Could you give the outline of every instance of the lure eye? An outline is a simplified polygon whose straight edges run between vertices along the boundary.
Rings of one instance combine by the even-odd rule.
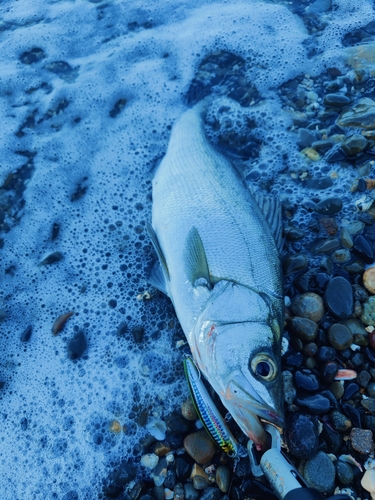
[[[251,369],[255,376],[259,379],[269,382],[275,379],[277,375],[277,366],[273,358],[267,354],[260,353],[255,356],[251,361]]]

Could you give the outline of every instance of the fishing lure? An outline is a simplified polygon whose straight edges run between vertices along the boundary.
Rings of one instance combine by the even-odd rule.
[[[192,358],[187,356],[184,360],[184,369],[193,402],[199,417],[207,431],[222,450],[226,452],[230,458],[235,458],[238,453],[238,446],[236,441],[226,424],[223,418],[215,406],[210,396],[201,379],[198,371]]]

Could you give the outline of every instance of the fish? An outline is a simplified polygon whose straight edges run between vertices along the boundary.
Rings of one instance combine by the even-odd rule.
[[[269,437],[262,425],[263,420],[280,428],[284,428],[283,396],[281,376],[281,343],[284,319],[283,283],[280,256],[282,245],[282,229],[280,203],[273,197],[266,196],[246,186],[228,159],[208,141],[204,131],[203,118],[205,104],[200,103],[182,113],[173,127],[166,154],[156,169],[152,184],[152,224],[148,224],[148,232],[158,258],[148,280],[171,299],[177,316],[188,342],[196,367],[218,395],[225,407],[241,429],[254,443],[259,450],[265,450],[269,445]]]

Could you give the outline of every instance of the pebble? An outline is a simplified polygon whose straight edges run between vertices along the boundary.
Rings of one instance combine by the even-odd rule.
[[[369,398],[361,400],[361,405],[366,409],[373,415],[375,415],[375,398],[369,397]]]
[[[336,351],[333,347],[325,346],[321,346],[319,350],[318,357],[319,361],[324,361],[322,362],[330,361],[334,360],[336,357]]]
[[[337,121],[338,125],[342,127],[359,127],[367,129],[371,129],[375,128],[375,103],[372,99],[366,98],[361,98],[357,104],[349,109],[342,111]]]
[[[349,430],[352,426],[352,424],[350,420],[342,413],[337,410],[334,410],[330,415],[330,419],[335,430],[343,433]]]
[[[217,468],[216,473],[216,482],[221,492],[226,493],[228,492],[231,481],[231,472],[230,470],[227,466],[221,465]]]
[[[365,137],[363,135],[359,134],[353,134],[345,139],[342,144],[342,148],[347,155],[350,156],[354,156],[359,153],[363,151],[366,147],[367,145],[367,141]]]
[[[186,419],[190,421],[195,421],[199,418],[193,402],[191,398],[188,398],[183,402],[181,406],[181,410],[182,416]]]
[[[350,252],[347,248],[343,248],[345,249],[339,249],[333,252],[331,256],[332,261],[337,264],[341,264],[349,262],[351,260],[352,256]]]
[[[341,199],[337,197],[331,197],[323,200],[316,204],[314,211],[316,212],[323,215],[334,215],[341,211],[343,205]]]
[[[196,490],[202,490],[208,486],[209,485],[209,481],[208,476],[201,466],[197,464],[194,464],[193,467],[190,478],[191,478],[193,485]]]
[[[352,249],[353,254],[360,258],[362,261],[368,264],[372,264],[374,261],[374,256],[373,251],[370,245],[366,239],[361,235],[359,235],[355,237],[354,241],[354,245]]]
[[[351,360],[353,365],[354,365],[354,368],[358,368],[361,367],[364,361],[364,355],[359,352],[357,352],[352,358]]]
[[[20,340],[23,342],[27,342],[30,340],[32,333],[32,325],[29,325],[23,332],[20,337]]]
[[[41,266],[46,265],[50,265],[58,262],[62,260],[64,257],[62,253],[58,251],[57,251],[50,254],[41,261],[40,261],[38,265]]]
[[[167,476],[168,469],[167,471],[167,469],[168,465],[166,459],[164,458],[159,459],[159,456],[158,458],[158,462],[154,469],[152,475],[155,486],[162,486]]]
[[[339,459],[336,463],[336,470],[338,479],[342,485],[349,485],[353,480],[354,476],[352,468],[349,464],[340,460]]]
[[[204,492],[200,498],[200,500],[218,500],[222,498],[222,494],[218,488],[212,487],[207,487]],[[233,498],[233,492],[230,497]],[[241,499],[242,500],[242,496]]]
[[[298,396],[295,400],[295,404],[299,406],[304,410],[307,410],[310,414],[322,415],[326,413],[330,410],[331,406],[329,399],[319,394],[314,395],[300,398]]]
[[[371,398],[375,397],[375,382],[370,382],[367,387],[367,393]]]
[[[367,301],[363,303],[363,307],[361,317],[362,324],[363,323],[368,326],[375,326],[375,296],[370,296]]]
[[[339,248],[340,248],[340,240],[337,238],[328,238],[319,242],[311,249],[312,253],[318,254],[321,253],[330,253],[335,250]]]
[[[370,373],[364,370],[362,370],[358,375],[356,380],[362,387],[367,388],[369,383],[371,379],[371,377]]]
[[[217,450],[215,443],[203,428],[202,430],[189,434],[185,437],[184,442],[184,447],[187,452],[193,459],[193,460],[199,464],[205,464],[211,461]]]
[[[177,500],[185,500],[185,498],[184,485],[181,483],[176,483],[174,487],[173,494],[174,492],[174,499]]]
[[[296,389],[293,382],[293,375],[290,371],[286,370],[282,372],[283,387],[284,399],[287,404],[292,404],[296,395]]]
[[[172,449],[168,444],[161,441],[159,442],[157,442],[154,447],[153,450],[156,455],[160,457],[164,456],[171,452]]]
[[[339,323],[335,323],[329,328],[327,337],[329,342],[331,346],[340,351],[345,349],[349,347],[353,342],[353,335],[350,331],[345,325]]]
[[[363,275],[363,282],[365,287],[370,293],[375,294],[375,267],[371,267],[366,270]]]
[[[346,386],[344,394],[344,399],[347,400],[351,399],[359,390],[360,388],[358,384],[354,382],[351,382]]]
[[[185,500],[196,500],[199,498],[200,492],[194,488],[194,487],[192,483],[189,482],[184,484],[184,490]]]
[[[318,425],[316,417],[306,414],[297,412],[291,414],[288,418],[285,432],[285,436],[288,447],[292,455],[301,459],[306,459],[317,452],[319,444]]]
[[[294,334],[304,342],[311,342],[315,340],[318,330],[318,324],[308,318],[294,317],[291,322],[291,328]]]
[[[291,309],[295,316],[306,318],[312,321],[319,322],[322,318],[325,312],[324,305],[322,298],[318,294],[311,292],[297,296],[292,302]]]
[[[350,434],[350,438],[351,444],[354,450],[362,454],[367,454],[371,453],[374,449],[374,444],[372,431],[368,429],[353,428]]]
[[[165,422],[168,430],[172,433],[177,434],[186,434],[189,430],[191,425],[183,416],[176,413],[172,413],[174,414],[169,415],[165,418]]]
[[[317,378],[317,376],[308,369],[303,369],[295,372],[295,381],[297,388],[301,388],[309,392],[315,392],[320,388],[320,384]]]
[[[329,389],[334,395],[337,400],[341,399],[344,393],[344,385],[339,381],[335,381],[330,384]]]
[[[335,476],[336,474],[335,467],[328,455],[322,451],[320,451],[314,456],[308,459],[303,470],[303,475],[305,480],[309,487],[317,489],[320,493],[332,493],[335,485]]]
[[[355,318],[349,318],[349,319],[342,321],[342,324],[346,326],[352,334],[354,336],[359,334],[366,335],[367,335],[367,332],[362,322]]]
[[[331,217],[323,216],[325,217],[320,218],[319,223],[321,227],[325,230],[327,234],[331,236],[336,235],[338,231],[338,227],[337,223],[335,219]],[[335,245],[337,240],[339,239],[335,238],[334,239],[330,238],[329,241],[335,241]]]
[[[335,276],[328,284],[324,296],[326,304],[330,312],[336,317],[341,320],[349,318],[353,312],[353,305],[354,305],[352,288],[350,282],[341,276]]]
[[[306,356],[311,357],[315,356],[318,351],[318,347],[316,343],[314,342],[309,342],[303,347],[302,351]]]
[[[344,247],[349,249],[352,248],[354,244],[353,239],[348,229],[344,227],[344,228],[341,229],[340,234],[340,241],[341,243]]]
[[[326,384],[330,384],[334,381],[337,374],[339,368],[338,367],[337,363],[331,360],[329,361],[325,361],[327,362],[321,364],[320,369],[320,373],[321,377]]]
[[[351,103],[350,98],[342,94],[330,93],[332,94],[326,94],[324,97],[323,102],[325,106],[333,107],[335,108],[339,108],[341,109]]]
[[[174,498],[174,492],[168,488],[164,488],[164,499],[166,500],[170,500]]]
[[[185,481],[190,475],[192,467],[191,463],[181,456],[177,457],[175,462],[174,467],[176,474],[177,479],[183,481]]]
[[[68,356],[71,360],[75,360],[80,358],[83,354],[87,347],[87,343],[86,338],[83,331],[79,330],[68,343],[67,348],[68,352]]]
[[[306,255],[302,254],[294,254],[292,255],[288,255],[283,258],[282,261],[283,275],[287,276],[295,272],[300,271],[306,267],[308,263],[308,259]]]

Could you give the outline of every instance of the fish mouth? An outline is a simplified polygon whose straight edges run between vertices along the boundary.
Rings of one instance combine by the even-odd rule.
[[[274,425],[280,428],[285,428],[285,423],[283,413],[271,407],[261,399],[257,393],[253,390],[251,395],[235,382],[231,381],[223,398],[221,398],[223,403],[237,423],[241,429],[253,442],[258,450],[264,451],[270,447],[270,437],[263,427],[261,420]]]

